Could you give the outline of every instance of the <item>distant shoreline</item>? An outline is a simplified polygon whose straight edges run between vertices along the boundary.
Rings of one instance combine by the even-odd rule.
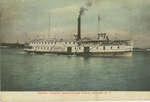
[[[150,48],[133,48],[133,52],[150,52]]]
[[[24,44],[16,43],[0,43],[0,49],[1,47],[4,48],[8,47],[11,48],[24,48],[25,47]]]

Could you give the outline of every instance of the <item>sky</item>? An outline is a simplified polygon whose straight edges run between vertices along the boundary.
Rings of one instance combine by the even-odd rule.
[[[150,47],[150,11],[149,13],[150,7],[150,0],[0,0],[0,42],[6,42],[13,43],[17,41],[21,43],[37,38],[48,38],[46,37],[54,38],[73,39],[73,35],[77,33],[77,19],[79,14],[80,8],[85,8],[87,9],[82,16],[81,25],[82,38],[85,37],[96,37],[98,32],[98,21],[97,19],[99,14],[101,19],[100,22],[99,32],[105,32],[109,35],[111,39],[126,39],[133,40],[135,47],[139,47],[143,48]]]

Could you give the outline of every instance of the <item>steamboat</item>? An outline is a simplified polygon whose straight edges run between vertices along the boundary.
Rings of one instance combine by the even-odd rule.
[[[109,39],[108,35],[105,33],[99,33],[97,34],[97,38],[93,39],[81,38],[81,14],[79,14],[77,21],[78,22],[77,27],[77,33],[74,38],[74,40],[66,40],[60,39],[62,40],[54,39],[35,39],[29,42],[25,49],[23,50],[29,53],[45,53],[58,54],[69,55],[86,56],[132,56],[133,46],[133,45],[132,41],[128,40],[113,40]]]

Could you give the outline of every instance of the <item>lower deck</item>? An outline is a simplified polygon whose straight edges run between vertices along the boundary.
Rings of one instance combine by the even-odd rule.
[[[73,52],[75,53],[71,52],[48,52],[36,51],[32,51],[24,50],[28,53],[32,53],[43,54],[47,53],[50,54],[65,55],[70,55],[83,56],[132,56],[132,51],[128,51],[116,52]]]

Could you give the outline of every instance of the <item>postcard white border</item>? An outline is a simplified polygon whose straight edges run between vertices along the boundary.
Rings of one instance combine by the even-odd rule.
[[[142,92],[136,91],[74,91],[76,92],[70,91],[44,91],[24,92],[14,92],[8,91],[10,92],[0,92],[1,96],[0,98],[1,102],[41,102],[58,101],[100,101],[109,100],[113,101],[126,100],[150,100],[150,92],[146,91],[140,91]]]

